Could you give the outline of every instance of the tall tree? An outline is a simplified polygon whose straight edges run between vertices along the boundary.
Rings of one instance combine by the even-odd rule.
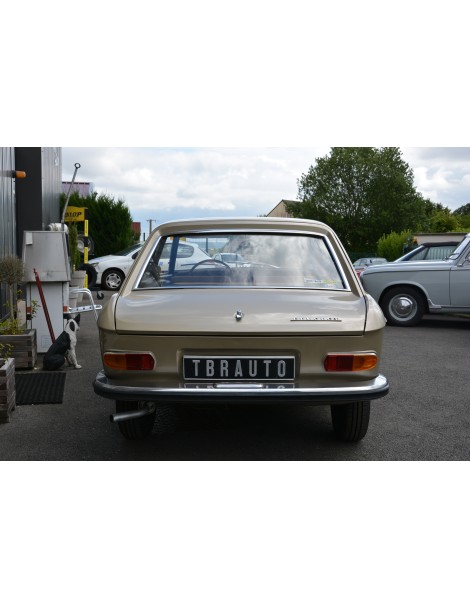
[[[453,212],[456,215],[461,216],[465,216],[470,215],[470,203],[468,203],[461,206]]]
[[[94,192],[86,197],[82,197],[75,191],[70,197],[69,206],[87,207],[89,211],[89,233],[94,243],[94,257],[116,253],[131,245],[134,241],[134,234],[132,230],[132,217],[129,208],[121,199],[116,200],[111,196]],[[65,204],[66,197],[62,194],[61,207]]]
[[[392,231],[415,230],[425,218],[425,208],[423,196],[417,192],[413,184],[413,171],[403,159],[399,148],[387,147],[382,148],[362,147],[332,147],[329,155],[316,159],[316,163],[298,181],[298,204],[287,204],[288,211],[295,217],[309,218],[322,221],[332,226],[349,250],[375,250],[378,239],[384,234]]]

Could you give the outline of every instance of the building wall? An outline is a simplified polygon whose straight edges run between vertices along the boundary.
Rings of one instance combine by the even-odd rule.
[[[425,243],[442,243],[451,241],[455,241],[459,242],[465,237],[467,233],[451,232],[445,233],[417,233],[414,235],[414,239],[418,245]]]
[[[42,183],[42,201],[43,219],[42,217],[43,231],[51,223],[60,221],[60,198],[62,191],[62,161],[61,148],[55,147],[43,147],[41,151]]]
[[[16,253],[16,225],[15,186],[15,180],[12,176],[15,169],[15,165],[14,148],[6,147],[1,147],[0,150],[0,256],[10,255]]]
[[[26,171],[26,178],[17,182],[16,190],[17,222],[16,230],[17,250],[18,255],[22,255],[23,234],[25,230],[39,231],[46,230],[48,225],[60,221],[60,202],[62,174],[61,148],[23,147],[25,148],[15,148],[15,160],[16,170]]]
[[[71,182],[73,181],[62,181],[62,192],[66,195],[68,195],[71,185],[72,185],[71,192],[71,194],[77,192],[80,197],[88,197],[93,193],[94,189],[94,184],[89,182],[74,182],[73,186]]]
[[[26,148],[0,147],[0,257],[7,255],[17,255],[22,258],[23,231],[28,230],[45,230],[50,223],[60,221],[60,202],[62,170],[61,163],[61,148]],[[0,320],[3,316],[5,297],[5,286],[0,286]],[[21,179],[13,177],[15,171],[26,171],[26,177]]]
[[[282,200],[266,215],[270,217],[291,218],[293,216],[291,214],[287,212],[286,206],[286,202],[289,203],[297,203],[296,201]]]
[[[15,201],[15,179],[13,178],[14,164],[14,148],[4,147],[0,147],[0,257],[16,254],[16,236],[15,228],[16,224],[15,217],[16,212]],[[6,285],[0,285],[0,320],[6,315],[4,304],[6,301]]]

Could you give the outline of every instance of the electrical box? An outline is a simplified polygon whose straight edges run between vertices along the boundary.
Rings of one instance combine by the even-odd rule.
[[[71,278],[71,271],[68,251],[67,236],[65,232],[45,231],[25,231],[23,243],[23,259],[25,266],[25,282],[36,282],[34,269],[37,270],[41,283],[52,282],[69,282]]]
[[[33,300],[39,305],[35,316],[29,323],[37,332],[37,339],[38,353],[46,353],[53,341],[51,334],[56,338],[61,334],[64,328],[64,315],[69,309],[69,284],[71,276],[67,237],[66,232],[52,231],[25,231],[23,242],[23,261],[25,265],[26,302],[29,307]],[[36,282],[35,269],[38,275],[40,284]]]

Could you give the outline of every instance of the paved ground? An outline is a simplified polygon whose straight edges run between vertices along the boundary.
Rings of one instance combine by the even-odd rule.
[[[141,443],[128,442],[122,437],[117,426],[109,422],[109,416],[114,410],[113,402],[96,396],[91,383],[101,366],[96,322],[92,313],[84,313],[77,348],[78,361],[84,366],[81,370],[66,368],[67,374],[63,404],[18,406],[9,424],[0,425],[0,460],[343,460],[469,460],[470,416],[468,387],[470,319],[429,317],[416,328],[386,328],[382,371],[390,380],[391,392],[387,397],[373,403],[369,433],[361,443],[352,446],[337,443],[332,436],[329,407],[255,407],[246,404],[238,408],[165,408],[159,413],[153,436]]]

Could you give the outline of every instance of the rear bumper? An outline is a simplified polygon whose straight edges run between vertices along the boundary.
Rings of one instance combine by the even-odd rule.
[[[261,383],[246,383],[242,384],[228,383],[217,383],[213,385],[204,385],[184,386],[171,388],[163,387],[140,387],[113,385],[102,370],[97,375],[93,384],[95,393],[104,398],[120,401],[148,401],[165,404],[172,403],[202,404],[213,403],[239,403],[243,401],[250,401],[258,403],[290,402],[295,403],[305,402],[322,404],[345,403],[355,401],[372,400],[384,397],[389,392],[389,385],[385,376],[379,375],[374,379],[337,387],[296,387],[295,385],[277,386],[266,385]]]

